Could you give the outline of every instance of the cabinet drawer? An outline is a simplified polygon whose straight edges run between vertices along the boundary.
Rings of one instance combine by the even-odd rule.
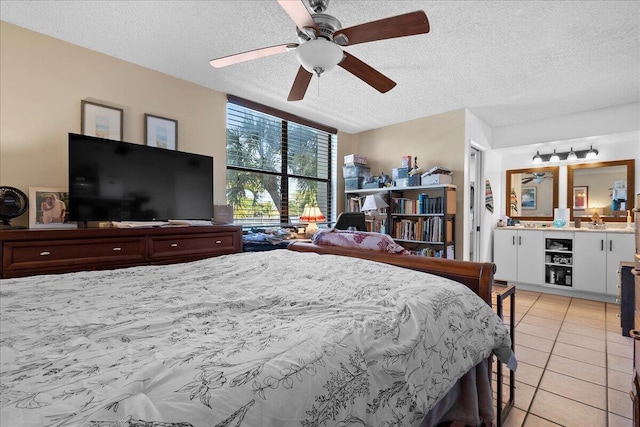
[[[235,233],[212,233],[210,234],[184,235],[160,236],[151,236],[149,243],[149,255],[151,260],[176,257],[183,257],[186,259],[194,259],[231,253],[238,252],[238,235]]]
[[[133,237],[131,238],[105,239],[88,239],[14,242],[5,242],[3,246],[3,261],[4,273],[6,277],[14,277],[26,274],[38,274],[91,269],[96,269],[111,264],[130,265],[143,264],[145,260],[146,246],[146,239],[142,237]]]

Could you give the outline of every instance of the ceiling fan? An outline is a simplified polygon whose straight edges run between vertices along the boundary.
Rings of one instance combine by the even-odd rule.
[[[553,178],[550,176],[546,176],[546,172],[533,172],[531,177],[523,177],[522,180],[522,184],[526,184],[531,182],[532,181],[533,181],[539,184],[543,182],[545,179],[549,179]]]
[[[428,33],[429,25],[425,11],[418,11],[382,19],[342,29],[340,21],[331,15],[324,13],[330,0],[308,0],[312,15],[301,0],[277,0],[280,5],[295,23],[299,42],[267,47],[210,60],[210,64],[216,68],[224,67],[246,61],[277,54],[294,51],[298,60],[301,64],[288,97],[288,101],[295,101],[303,99],[314,72],[318,77],[324,72],[331,70],[337,65],[354,75],[380,92],[384,94],[396,86],[395,82],[354,56],[343,50],[343,48],[361,43]]]

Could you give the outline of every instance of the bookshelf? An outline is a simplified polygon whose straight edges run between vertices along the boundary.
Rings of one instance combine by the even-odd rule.
[[[446,258],[455,258],[455,235],[456,197],[456,186],[449,184],[441,185],[398,187],[389,187],[370,189],[347,190],[345,207],[349,212],[359,211],[366,195],[379,193],[389,205],[386,214],[386,218],[381,220],[372,220],[367,224],[371,231],[382,232],[390,235],[397,242],[413,252],[426,256]]]

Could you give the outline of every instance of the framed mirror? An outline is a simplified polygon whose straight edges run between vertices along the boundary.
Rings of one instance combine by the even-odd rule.
[[[571,221],[576,217],[589,218],[596,212],[607,222],[626,222],[626,210],[634,209],[635,187],[635,159],[599,162],[567,165],[567,207],[571,208]]]
[[[542,221],[553,220],[554,208],[558,207],[559,181],[559,165],[533,168],[510,170],[506,170],[506,204],[505,209],[506,215],[515,220],[527,220]]]

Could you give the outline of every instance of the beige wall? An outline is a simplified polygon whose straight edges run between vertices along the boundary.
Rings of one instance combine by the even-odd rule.
[[[148,113],[177,120],[179,124],[178,146],[181,151],[214,156],[214,203],[225,203],[226,163],[225,124],[226,95],[182,80],[0,21],[0,185],[15,186],[28,194],[29,187],[67,187],[67,133],[72,132],[80,133],[80,101],[84,99],[124,109],[124,141],[144,143],[144,114]],[[399,166],[402,155],[418,156],[419,166],[427,168],[437,165],[446,166],[454,171],[454,183],[462,189],[464,157],[464,109],[352,135],[342,132],[338,133],[337,212],[344,211],[344,181],[342,177],[342,157],[353,152],[368,156],[373,173],[383,172],[390,174],[393,167]],[[462,217],[456,223],[457,253],[461,254],[461,235]],[[28,225],[27,214],[11,222],[15,225]],[[462,210],[462,192],[458,193],[458,212]]]
[[[29,187],[67,187],[67,134],[71,132],[80,133],[80,101],[84,99],[118,107],[124,109],[124,141],[144,144],[144,114],[147,113],[178,120],[178,146],[181,151],[214,156],[214,202],[221,204],[225,202],[226,160],[225,126],[226,120],[226,95],[191,83],[49,37],[0,21],[0,185],[14,186],[28,194]],[[11,223],[15,225],[27,225],[29,217],[25,214]]]
[[[462,259],[463,249],[463,202],[465,147],[465,110],[458,110],[376,129],[356,134],[351,136],[351,152],[367,156],[372,175],[377,175],[384,172],[390,176],[392,168],[401,166],[401,156],[406,155],[417,156],[418,166],[427,169],[436,166],[447,167],[453,171],[453,184],[457,185],[457,211],[455,231],[456,235],[456,258]],[[340,170],[342,163],[342,157],[338,157],[338,161]],[[343,188],[345,183],[341,182],[338,188]]]

